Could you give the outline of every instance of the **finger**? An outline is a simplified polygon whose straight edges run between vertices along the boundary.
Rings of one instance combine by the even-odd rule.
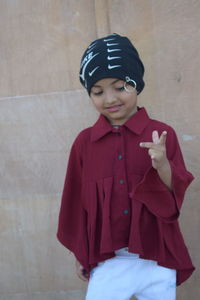
[[[159,142],[160,145],[165,145],[167,137],[167,132],[165,131],[163,131],[160,137]]]
[[[86,275],[80,274],[78,274],[78,276],[81,280],[85,281],[89,280],[84,276]]]
[[[155,129],[152,133],[152,139],[153,143],[158,144],[159,144],[160,141],[158,131],[156,130]]]
[[[148,153],[152,160],[156,160],[158,155],[157,151],[154,150],[154,149],[150,149],[149,148]]]
[[[78,276],[80,279],[85,281],[88,280],[89,277],[88,274],[84,268],[79,262],[79,261],[76,260],[75,264],[76,266],[76,272]]]
[[[155,143],[151,142],[141,142],[139,145],[141,146],[139,147],[151,149],[149,148],[153,149],[156,148],[156,147]]]
[[[81,266],[80,267],[78,271],[78,276],[81,280],[85,281],[88,280],[88,275],[85,269]]]
[[[154,159],[154,153],[151,148],[150,150],[149,148],[148,153],[152,160]]]
[[[84,270],[83,269],[82,274],[81,276],[82,280],[87,281],[89,277],[87,272]]]

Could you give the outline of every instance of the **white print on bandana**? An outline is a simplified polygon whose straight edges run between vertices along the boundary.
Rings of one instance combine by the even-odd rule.
[[[84,59],[84,60],[81,67],[82,67],[82,71],[80,75],[81,78],[86,85],[85,78],[85,71],[87,66],[93,58],[97,56],[99,53],[97,53],[93,55],[93,52],[90,52]]]
[[[111,46],[120,45],[118,44],[120,43],[108,43],[106,44],[108,47]]]
[[[118,56],[112,56],[114,57],[110,56],[107,56],[107,60],[120,59],[122,57]]]
[[[95,71],[100,67],[98,65],[97,67],[92,70],[92,71],[88,73],[90,77],[92,76]]]
[[[110,39],[105,39],[102,41],[106,42],[111,41],[116,39],[114,38],[108,38]]]
[[[108,55],[107,58],[108,61],[112,60],[121,59],[121,56],[114,56]],[[107,51],[109,53],[122,51],[123,50],[116,48],[118,49],[114,48],[114,49],[107,48]],[[112,69],[121,67],[121,65],[112,65],[108,64],[107,68],[110,70]],[[117,42],[113,42],[111,43],[106,43],[106,46],[108,47],[110,47],[115,46],[120,44]],[[104,42],[107,42],[107,40],[104,40]],[[114,40],[115,40],[115,38],[111,39]]]
[[[121,51],[121,49],[109,49],[108,47],[107,51],[108,53],[117,51]]]
[[[94,51],[93,50],[96,46],[97,42],[95,42],[91,44],[88,48],[86,52],[87,53],[92,52],[90,51]]]
[[[110,65],[109,63],[108,68],[110,71],[111,69],[121,67],[121,65]]]
[[[98,50],[98,41],[95,41],[90,45],[86,51],[86,55],[81,63],[81,70],[80,77],[82,81],[83,81],[86,88],[87,88],[87,83],[86,78],[87,78],[86,74],[87,72],[89,77],[92,77],[95,72],[101,67],[99,66],[94,66],[92,70],[86,72],[86,69],[89,64],[96,56],[100,54],[100,52],[96,53],[94,53],[96,46]],[[123,66],[119,64],[113,65],[112,66],[109,62],[112,60],[122,59],[122,57],[120,56],[112,56],[112,52],[118,52],[122,51],[122,49],[116,47],[116,46],[121,44],[117,42],[119,41],[116,41],[115,34],[114,33],[112,38],[112,35],[110,38],[104,39],[103,40],[106,46],[106,49],[101,51],[107,54],[103,51],[105,51],[110,54],[107,57],[107,70],[111,70],[115,68],[119,68]]]

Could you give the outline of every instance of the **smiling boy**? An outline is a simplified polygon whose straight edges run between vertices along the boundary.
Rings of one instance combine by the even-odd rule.
[[[190,276],[194,269],[178,225],[178,219],[185,191],[193,178],[192,174],[186,170],[185,166],[175,131],[168,125],[150,118],[145,108],[138,107],[137,99],[144,87],[144,67],[137,51],[128,38],[113,34],[101,39],[96,40],[89,45],[83,56],[80,71],[80,78],[81,82],[87,90],[93,104],[100,114],[99,118],[93,126],[82,131],[74,141],[71,151],[63,193],[59,221],[58,238],[62,244],[73,252],[76,258],[77,273],[80,278],[89,281],[86,300],[126,300],[134,296],[139,300],[174,300],[176,296],[176,285],[180,284]]]

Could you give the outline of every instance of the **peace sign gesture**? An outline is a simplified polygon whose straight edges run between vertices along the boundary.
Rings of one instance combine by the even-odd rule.
[[[154,130],[152,133],[152,142],[144,142],[140,143],[140,147],[146,148],[149,149],[148,152],[152,160],[152,166],[157,170],[161,169],[168,161],[166,154],[166,144],[167,132],[165,131],[164,130],[160,136],[160,138],[157,130]]]

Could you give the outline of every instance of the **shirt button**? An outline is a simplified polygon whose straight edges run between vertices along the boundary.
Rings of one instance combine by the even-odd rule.
[[[119,182],[120,184],[124,184],[124,180],[120,180]]]
[[[118,155],[118,159],[120,160],[124,157],[122,155]]]
[[[123,211],[126,216],[129,212],[129,211],[130,210],[126,209]]]

